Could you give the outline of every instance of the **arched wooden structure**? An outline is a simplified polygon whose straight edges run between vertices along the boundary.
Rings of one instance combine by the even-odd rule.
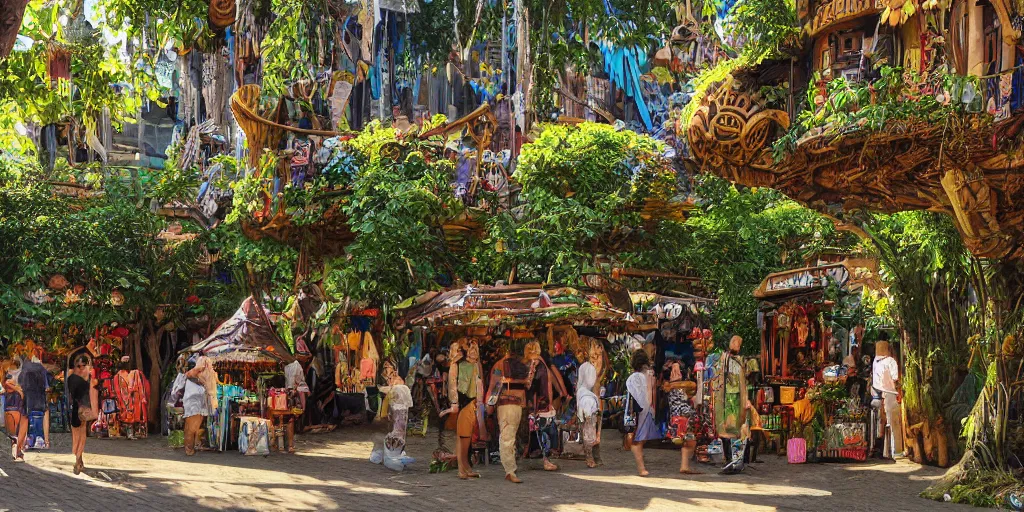
[[[808,206],[830,214],[840,211],[868,210],[888,213],[911,210],[930,210],[951,215],[971,252],[980,257],[1024,259],[1024,158],[1012,156],[1016,137],[1024,124],[1024,114],[1019,113],[997,122],[982,114],[950,117],[943,123],[890,120],[878,130],[855,126],[840,130],[822,130],[804,137],[779,161],[773,160],[771,121],[787,129],[789,115],[778,110],[758,110],[731,77],[705,98],[688,125],[687,134],[695,166],[743,185],[771,187]]]

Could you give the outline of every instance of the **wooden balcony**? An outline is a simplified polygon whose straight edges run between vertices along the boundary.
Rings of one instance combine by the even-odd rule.
[[[826,29],[839,23],[853,20],[864,16],[880,14],[884,9],[884,4],[879,0],[826,0],[821,3],[815,2],[814,7],[806,26],[809,37],[813,38]]]

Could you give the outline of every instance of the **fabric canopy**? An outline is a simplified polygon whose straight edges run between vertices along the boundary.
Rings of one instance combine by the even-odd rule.
[[[190,353],[201,353],[215,362],[280,362],[286,364],[292,362],[294,358],[285,344],[277,334],[266,310],[251,297],[245,299],[237,311],[225,321],[207,338],[183,351]]]
[[[557,323],[594,320],[617,322],[633,322],[629,312],[614,308],[605,294],[578,290],[570,287],[547,288],[536,284],[521,285],[489,286],[457,288],[439,294],[433,293],[413,300],[400,315],[399,325],[451,324],[483,326],[512,323]]]

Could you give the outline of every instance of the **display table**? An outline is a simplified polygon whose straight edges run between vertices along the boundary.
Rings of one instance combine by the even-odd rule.
[[[294,435],[295,421],[304,412],[300,409],[286,409],[284,410],[271,410],[269,414],[270,416],[271,430],[270,445],[272,451],[283,451],[287,448],[288,453],[294,453]]]

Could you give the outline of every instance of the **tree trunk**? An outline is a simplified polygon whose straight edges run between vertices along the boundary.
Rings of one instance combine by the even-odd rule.
[[[0,0],[0,59],[7,57],[14,45],[21,26],[28,0]]]
[[[172,327],[174,323],[168,323],[158,328],[151,319],[147,323],[147,330],[146,342],[150,365],[148,378],[150,385],[150,393],[148,403],[148,412],[150,431],[157,432],[160,428],[162,388],[162,370],[160,362],[160,348],[163,335]]]

